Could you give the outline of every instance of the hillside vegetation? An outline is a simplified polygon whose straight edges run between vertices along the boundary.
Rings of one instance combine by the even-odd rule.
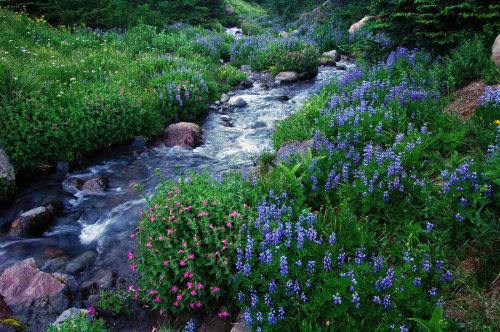
[[[168,121],[191,120],[206,110],[207,104],[246,76],[235,68],[245,64],[273,75],[289,70],[316,74],[323,52],[335,49],[346,55],[357,55],[356,66],[334,81],[324,85],[291,115],[276,124],[271,138],[275,148],[259,157],[259,171],[212,176],[209,172],[182,174],[179,183],[161,179],[154,195],[145,197],[148,204],[141,212],[138,230],[131,235],[137,242],[137,249],[128,253],[130,268],[141,275],[136,284],[115,294],[116,301],[132,300],[175,316],[213,313],[232,322],[242,312],[246,326],[255,331],[379,331],[458,330],[494,331],[499,329],[500,203],[500,87],[500,69],[490,59],[493,37],[499,34],[497,4],[449,1],[438,7],[430,1],[352,1],[327,2],[318,16],[301,14],[324,1],[252,1],[279,18],[257,17],[261,11],[253,4],[231,1],[237,13],[257,15],[244,21],[249,35],[237,41],[223,34],[219,25],[215,30],[179,23],[160,29],[142,23],[126,29],[52,28],[42,18],[34,19],[24,14],[1,10],[0,69],[0,136],[18,171],[32,169],[39,164],[72,159],[79,154],[138,135],[155,135]],[[481,92],[470,118],[462,119],[447,108],[457,90],[473,80],[482,80],[487,87]],[[363,14],[379,14],[359,31],[348,33],[347,28]],[[193,332],[195,321],[171,322]],[[308,143],[307,152],[296,153],[293,143]],[[290,153],[276,154],[286,144]],[[109,305],[104,299],[99,305],[105,310]]]

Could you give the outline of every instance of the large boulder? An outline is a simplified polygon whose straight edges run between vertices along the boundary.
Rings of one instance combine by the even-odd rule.
[[[77,273],[82,271],[86,269],[91,265],[93,264],[97,257],[97,252],[91,250],[83,253],[75,257],[69,261],[66,265],[64,272],[69,274],[76,275]]]
[[[247,106],[247,102],[242,98],[241,97],[235,100],[236,101],[231,102],[231,105],[237,108],[239,108]]]
[[[3,149],[1,142],[0,143],[0,179],[2,179],[8,181],[15,181],[15,172],[14,168],[10,162],[10,160],[8,156]]]
[[[293,71],[284,71],[286,72],[281,72],[274,78],[277,80],[282,82],[283,83],[292,83],[297,81],[298,80],[298,76],[297,72]]]
[[[30,237],[39,235],[48,229],[53,222],[54,218],[54,214],[52,210],[51,210],[46,207],[39,207],[23,213],[16,219],[13,222],[10,229],[10,234],[14,236],[26,236]]]
[[[163,135],[164,139],[169,146],[180,146],[184,148],[194,148],[202,144],[203,138],[203,133],[201,128],[197,124],[185,122],[180,122],[175,124],[169,125],[164,131]]]
[[[322,55],[322,58],[330,59],[334,61],[339,61],[340,59],[340,53],[336,50],[332,50],[328,52],[324,52]]]
[[[371,19],[375,17],[373,16],[365,16],[359,21],[351,25],[349,29],[349,33],[352,34],[353,34],[365,26],[366,22]]]
[[[84,182],[81,188],[83,190],[96,192],[97,191],[102,191],[106,190],[107,186],[108,180],[107,176],[103,175],[98,175],[91,178],[90,178]]]
[[[254,80],[251,78],[250,77],[246,78],[242,83],[241,81],[241,87],[246,88],[251,88],[254,84]]]
[[[500,66],[500,35],[498,35],[495,40],[492,49],[492,55],[491,57],[494,63],[498,66]]]
[[[8,155],[4,151],[0,141],[0,186],[11,187],[6,190],[0,190],[0,208],[9,204],[12,200],[15,194],[15,172],[14,168],[10,162]]]
[[[234,9],[232,5],[230,4],[225,4],[224,6],[225,14],[228,16],[230,16],[234,14]]]
[[[66,285],[62,280],[60,275],[54,276],[40,271],[36,266],[33,258],[29,258],[21,262],[6,268],[0,276],[0,292],[4,297],[5,303],[10,306],[28,302],[43,297],[49,297],[61,292],[65,289]]]

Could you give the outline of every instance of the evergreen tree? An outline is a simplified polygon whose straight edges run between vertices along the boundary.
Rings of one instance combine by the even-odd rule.
[[[457,45],[460,41],[474,33],[490,33],[489,39],[500,32],[500,3],[489,0],[376,0],[372,6],[373,12],[382,18],[375,24],[376,28],[390,33],[392,38],[397,43],[412,47],[422,47],[439,52],[445,51]]]

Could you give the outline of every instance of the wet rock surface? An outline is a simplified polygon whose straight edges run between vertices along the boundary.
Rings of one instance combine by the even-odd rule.
[[[31,237],[40,235],[46,230],[50,227],[54,220],[54,214],[52,210],[45,207],[39,207],[23,213],[17,218],[13,221],[10,230],[10,234],[13,236],[24,236]]]
[[[292,71],[287,71],[285,72],[281,72],[274,78],[277,80],[283,83],[293,83],[297,81],[298,79],[298,75],[296,72]]]
[[[65,284],[50,274],[42,272],[36,267],[34,259],[30,258],[7,268],[3,272],[0,276],[0,293],[4,296],[4,300],[7,305],[15,305],[28,302],[38,298],[52,295],[60,292],[65,288]]]
[[[164,131],[163,136],[165,140],[169,146],[180,146],[184,148],[194,148],[202,144],[203,138],[203,133],[201,127],[197,124],[185,122],[181,122],[175,124],[169,125]]]

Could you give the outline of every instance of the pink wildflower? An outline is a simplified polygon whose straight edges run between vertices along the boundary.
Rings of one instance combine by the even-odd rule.
[[[88,313],[93,314],[95,313],[95,310],[91,307],[88,308]]]
[[[151,242],[147,242],[146,246],[148,247],[152,247],[152,246]]]
[[[177,291],[178,289],[178,287],[174,285],[172,288],[172,291]]]
[[[195,296],[197,294],[196,290],[193,290],[189,293],[191,293],[191,295]]]
[[[184,260],[181,260],[180,263],[181,266],[185,266],[186,265]]]
[[[134,270],[136,269],[136,266],[132,263],[130,266],[131,269]]]
[[[129,250],[128,255],[129,260],[133,259],[134,257],[134,256]]]

